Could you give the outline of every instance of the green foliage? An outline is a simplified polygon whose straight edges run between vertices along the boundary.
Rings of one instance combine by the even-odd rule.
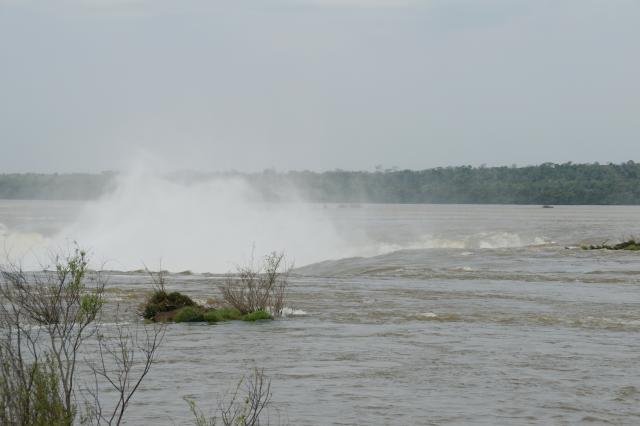
[[[173,318],[174,322],[178,323],[185,322],[202,322],[204,321],[202,309],[198,307],[191,306],[187,306],[178,310]]]
[[[0,284],[0,329],[7,332],[0,335],[0,424],[51,425],[71,425],[77,413],[74,383],[79,348],[91,333],[88,328],[102,310],[104,285],[98,278],[95,282],[95,287],[89,288],[84,284],[88,262],[87,253],[76,246],[71,252],[59,252],[52,259],[55,269],[41,274],[26,274],[18,268],[1,269],[0,276],[4,279]],[[33,330],[32,325],[40,326]]]
[[[185,398],[184,399],[187,403],[194,418],[194,422],[196,426],[216,426],[217,422],[215,417],[208,417],[200,410],[198,408],[195,401],[193,399]]]
[[[148,299],[143,308],[142,316],[147,319],[165,322],[166,321],[172,321],[177,323],[184,322],[203,322],[214,323],[224,321],[237,320],[254,321],[268,319],[273,319],[272,315],[263,310],[258,310],[244,315],[237,309],[233,307],[224,307],[217,309],[211,309],[205,310],[205,308],[196,304],[191,298],[178,292],[167,293],[165,290],[156,290]],[[92,305],[88,301],[87,304]]]
[[[151,303],[146,303],[143,308],[142,313],[143,318],[150,320],[153,320],[158,313],[162,312],[162,308],[160,305]]]
[[[81,297],[80,308],[82,312],[86,315],[90,317],[95,317],[102,308],[104,302],[103,298],[101,294],[86,294]]]
[[[53,362],[48,361],[47,363],[38,365],[34,367],[33,382],[33,387],[31,391],[32,405],[33,413],[32,424],[45,426],[54,425],[71,425],[75,416],[75,408],[72,413],[67,413],[61,397],[60,386],[60,381]]]
[[[170,307],[193,306],[195,305],[195,302],[188,296],[182,294],[178,292],[174,292],[168,293],[165,291],[157,291],[152,294],[151,299],[149,299],[151,303],[161,304],[165,304]]]
[[[271,188],[281,188],[290,185],[296,187],[312,201],[345,203],[364,202],[387,203],[452,203],[469,204],[476,203],[499,204],[579,205],[584,204],[640,204],[640,164],[630,161],[622,164],[579,164],[567,163],[561,164],[547,163],[535,166],[517,167],[476,167],[466,166],[437,168],[422,170],[379,170],[374,172],[338,170],[320,173],[306,171],[282,173],[256,174],[247,176],[251,183],[268,193]]]
[[[174,292],[168,293],[163,290],[155,290],[143,306],[142,315],[145,319],[153,319],[159,313],[172,311],[183,307],[192,306],[196,306],[196,303],[189,297],[178,292]]]
[[[152,332],[145,330],[143,338],[138,337],[137,326],[122,326],[115,314],[115,331],[106,338],[103,332],[106,328],[100,321],[91,326],[104,306],[104,284],[99,274],[91,275],[92,286],[85,285],[84,280],[88,273],[86,253],[76,246],[75,250],[60,252],[52,258],[56,269],[40,272],[26,273],[17,266],[0,267],[0,381],[0,425],[70,426],[75,423],[120,424],[129,402],[154,361],[156,350],[164,338],[164,326],[154,326]],[[78,388],[78,364],[85,355],[95,350],[97,345],[86,343],[91,336],[96,336],[100,363],[85,361],[88,371],[95,379],[96,391]],[[119,394],[118,398],[109,397],[107,401],[118,400],[113,410],[103,411],[98,392],[101,377]],[[163,299],[184,300],[167,294]]]
[[[229,307],[217,309],[212,309],[205,312],[203,316],[204,320],[210,323],[232,320],[238,320],[242,319],[242,314],[237,309]]]
[[[203,320],[209,323],[214,323],[219,322],[224,320],[217,314],[216,310],[207,310],[203,315]]]
[[[14,375],[9,366],[9,358],[1,361],[8,364],[2,364],[2,376],[0,376],[0,424],[20,424],[40,426],[71,426],[75,417],[76,409],[75,405],[70,412],[65,407],[60,386],[60,378],[54,363],[49,356],[44,362],[37,362],[24,366],[25,376]]]
[[[371,172],[337,170],[325,172],[295,171],[280,174],[272,171],[242,175],[269,200],[282,200],[284,198],[273,189],[294,187],[310,201],[321,202],[346,203],[372,202],[377,203],[461,203],[560,205],[605,204],[640,205],[640,163],[629,161],[621,164],[600,164],[546,163],[534,166],[518,167],[475,167],[467,166],[436,168],[421,170],[404,170],[390,169]],[[221,175],[211,174],[194,174],[190,180],[206,180]]]
[[[270,320],[272,319],[272,315],[266,311],[262,310],[260,310],[247,314],[242,317],[243,322],[244,321],[248,321],[252,322],[260,320]]]

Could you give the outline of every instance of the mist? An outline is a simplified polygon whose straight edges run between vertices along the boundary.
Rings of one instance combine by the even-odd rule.
[[[173,271],[183,271],[224,273],[252,261],[259,262],[262,256],[272,251],[284,252],[289,263],[299,265],[351,254],[348,247],[320,207],[296,201],[297,195],[293,192],[288,193],[288,202],[273,203],[265,200],[264,195],[241,178],[218,178],[200,182],[180,183],[150,169],[141,169],[128,172],[118,177],[115,190],[97,200],[89,202],[84,206],[78,218],[53,238],[56,242],[77,241],[101,257],[93,260],[101,263],[104,269],[131,270],[140,269],[144,264],[151,269],[163,268]]]

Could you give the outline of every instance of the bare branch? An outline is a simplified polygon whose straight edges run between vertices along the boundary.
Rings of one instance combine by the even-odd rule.
[[[243,314],[254,312],[260,310],[268,311],[275,317],[281,316],[285,300],[289,274],[292,267],[284,265],[284,254],[273,252],[265,257],[262,268],[258,269],[251,265],[242,267],[238,267],[235,275],[229,275],[220,288],[224,300]]]

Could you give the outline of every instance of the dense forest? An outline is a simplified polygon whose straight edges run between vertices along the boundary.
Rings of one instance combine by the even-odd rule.
[[[504,204],[640,204],[640,164],[631,161],[621,164],[560,164],[546,163],[538,166],[516,167],[476,167],[466,166],[438,168],[417,171],[407,170],[346,171],[338,170],[325,172],[295,171],[281,173],[271,170],[253,174],[229,173],[179,173],[170,178],[182,181],[199,181],[225,176],[241,176],[247,179],[271,198],[283,198],[292,187],[310,201],[353,203],[364,202],[387,203],[481,203]],[[114,187],[114,173],[96,174],[0,174],[0,198],[19,199],[93,199]]]

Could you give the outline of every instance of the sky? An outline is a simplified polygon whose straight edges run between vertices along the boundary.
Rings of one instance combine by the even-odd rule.
[[[640,158],[640,0],[83,0],[0,0],[0,172],[93,172],[125,168],[140,156],[154,158],[173,169],[258,171],[269,167],[279,170],[372,169],[377,166],[417,169],[453,165],[526,165],[547,162],[621,162]]]

